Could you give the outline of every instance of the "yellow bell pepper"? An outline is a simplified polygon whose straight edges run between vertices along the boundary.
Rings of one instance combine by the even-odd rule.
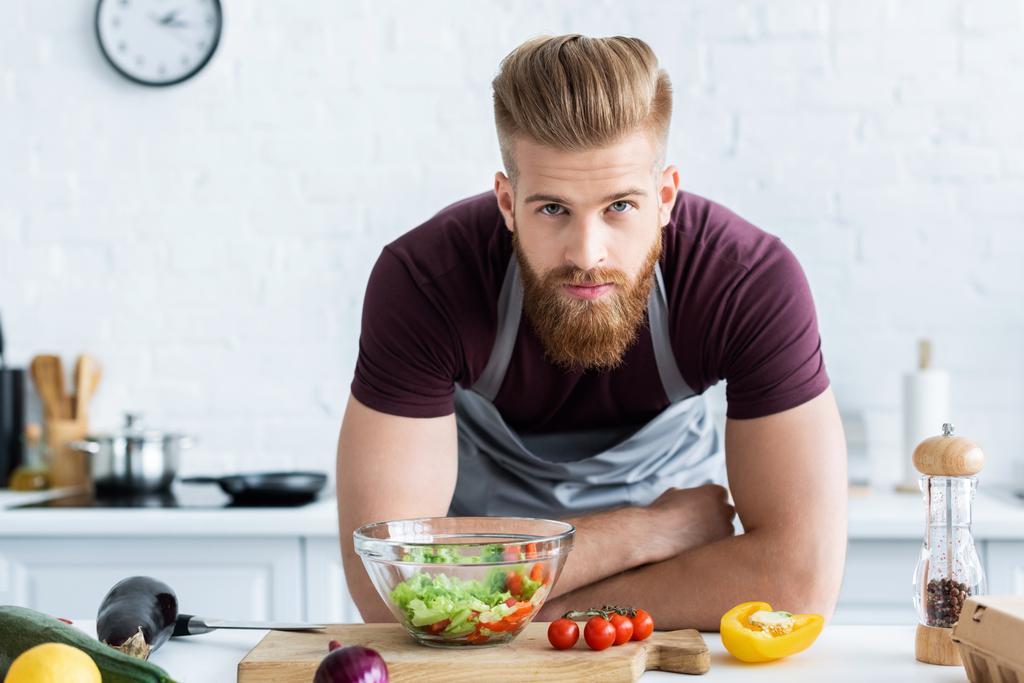
[[[805,650],[816,640],[824,625],[824,617],[814,614],[794,614],[774,611],[767,602],[746,602],[735,607],[723,615],[720,624],[720,634],[723,645],[733,656],[745,662],[764,662],[780,659]]]

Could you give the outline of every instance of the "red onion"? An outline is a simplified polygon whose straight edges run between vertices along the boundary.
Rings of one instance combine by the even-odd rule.
[[[321,662],[316,672],[313,683],[388,683],[389,679],[387,667],[382,657],[374,650],[356,645],[331,650]]]

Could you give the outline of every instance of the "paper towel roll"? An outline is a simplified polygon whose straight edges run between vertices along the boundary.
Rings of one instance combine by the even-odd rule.
[[[918,370],[904,375],[903,389],[904,439],[903,456],[904,460],[903,477],[900,487],[918,491],[917,481],[920,475],[914,467],[912,461],[912,454],[919,443],[927,437],[934,436],[942,433],[942,423],[952,422],[951,407],[950,376],[946,371],[930,367],[930,344],[923,342],[921,348],[921,359]]]

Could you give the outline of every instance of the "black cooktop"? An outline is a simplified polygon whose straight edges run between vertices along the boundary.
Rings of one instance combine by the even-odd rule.
[[[167,508],[190,509],[255,508],[280,507],[301,507],[315,501],[297,503],[285,501],[280,504],[252,504],[234,501],[215,486],[200,484],[195,485],[177,484],[169,492],[148,494],[116,494],[98,495],[93,492],[85,492],[16,506],[11,509],[44,508]]]

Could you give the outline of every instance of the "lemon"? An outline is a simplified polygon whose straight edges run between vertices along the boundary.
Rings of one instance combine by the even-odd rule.
[[[21,653],[13,662],[5,678],[3,683],[102,683],[101,674],[93,660],[87,654],[76,648],[62,643],[43,643]]]

